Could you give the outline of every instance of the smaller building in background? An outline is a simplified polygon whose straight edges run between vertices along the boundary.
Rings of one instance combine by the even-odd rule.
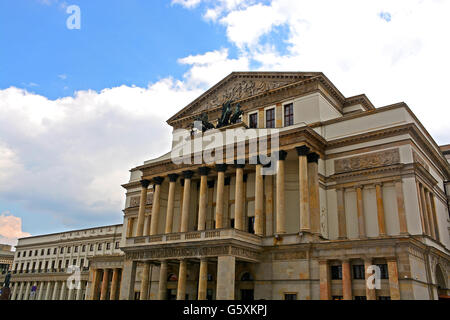
[[[12,247],[9,245],[4,244],[0,244],[0,273],[3,277],[7,272],[9,270],[11,270],[11,267],[13,263],[14,257],[14,252],[12,251]]]
[[[109,278],[118,277],[123,261],[123,254],[120,248],[120,244],[122,233],[122,225],[121,224],[36,236],[18,239],[15,253],[11,254],[11,263],[13,260],[11,283],[11,300],[85,300],[89,294],[89,283],[92,283],[93,277],[103,271],[99,266],[118,266],[109,273],[110,269],[106,269],[105,274],[109,275]],[[96,265],[95,271],[89,272],[92,264]],[[110,291],[114,295],[115,289],[111,287]],[[77,286],[73,285],[76,281],[81,285]]]

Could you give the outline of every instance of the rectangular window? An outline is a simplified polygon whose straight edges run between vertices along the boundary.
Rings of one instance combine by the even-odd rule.
[[[94,246],[92,243],[90,246],[90,251],[94,251]]]
[[[61,247],[60,249],[60,253],[63,254],[64,252],[64,247]]]
[[[77,253],[78,251],[78,246],[75,246],[74,248],[74,252]]]
[[[102,245],[100,242],[98,245],[98,250],[102,250]]]
[[[290,126],[294,124],[293,111],[293,104],[291,103],[284,106],[284,126]]]
[[[106,246],[106,250],[110,250],[111,248],[111,247],[110,243],[107,243]]]
[[[48,267],[49,261],[46,261],[45,264],[45,270],[48,270]]]
[[[53,253],[53,254],[57,254],[57,248],[54,248]]]
[[[78,260],[74,259],[73,258],[73,262],[72,265],[75,266],[76,265],[76,261]]]
[[[42,257],[45,253],[45,250],[43,249],[41,249],[41,255]]]
[[[255,218],[253,217],[248,217],[248,233],[254,233],[254,222]]]
[[[67,253],[71,253],[71,247],[68,247],[67,249]]]
[[[115,249],[119,249],[120,247],[120,243],[118,240],[115,244]]]
[[[38,250],[35,250],[35,256],[38,256]]]
[[[289,293],[285,293],[284,296],[284,300],[297,300],[297,294]]]
[[[341,280],[342,278],[342,266],[340,265],[338,266],[331,266],[331,279],[334,280]]]
[[[258,126],[258,113],[254,113],[249,115],[249,128],[257,128]]]
[[[273,108],[271,109],[266,110],[266,128],[275,128],[275,109]]]
[[[18,258],[20,258],[20,256],[21,252],[18,252],[17,255]]]
[[[389,279],[388,270],[387,264],[377,264],[377,265],[380,269],[380,278],[383,279]]]
[[[352,266],[353,270],[353,279],[365,279],[364,265],[354,265]]]
[[[51,250],[49,247],[47,250],[47,255],[50,255],[51,254]]]
[[[33,252],[32,251],[31,249],[29,252],[29,256],[31,257]]]
[[[85,252],[86,250],[86,245],[83,245],[82,248],[82,252]]]
[[[84,259],[81,259],[80,262],[80,268],[83,268],[84,266]]]
[[[69,260],[66,260],[65,264],[65,268],[68,268],[69,264]]]

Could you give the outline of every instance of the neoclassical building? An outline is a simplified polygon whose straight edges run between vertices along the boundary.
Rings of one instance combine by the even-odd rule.
[[[119,299],[362,299],[437,299],[448,294],[450,271],[449,207],[445,186],[450,179],[450,165],[441,149],[404,102],[376,108],[364,94],[346,98],[323,73],[315,72],[233,72],[166,121],[177,132],[190,132],[190,138],[212,135],[224,138],[200,142],[201,147],[182,154],[183,163],[175,163],[173,155],[196,143],[188,139],[174,141],[172,151],[132,169],[129,182],[123,185],[126,195],[121,249],[124,253]],[[268,163],[259,158],[251,146],[252,138],[246,139],[244,151],[225,139],[227,132],[238,129],[241,135],[266,134]],[[377,289],[366,286],[371,265],[377,267],[381,285]],[[101,295],[102,271],[93,270],[92,298]],[[199,161],[208,147],[217,161]],[[204,129],[220,127],[208,130],[193,130],[193,120],[204,120]],[[234,156],[222,162],[217,156],[231,149]]]
[[[28,237],[19,239],[14,256],[11,278],[11,300],[82,300],[91,298],[89,294],[94,272],[89,270],[94,270],[104,278],[108,288],[103,288],[103,292],[109,291],[109,299],[117,299],[120,282],[120,275],[123,263],[123,252],[119,249],[122,235],[122,224],[106,226]],[[78,270],[80,287],[69,288],[69,283],[75,283],[75,274]]]

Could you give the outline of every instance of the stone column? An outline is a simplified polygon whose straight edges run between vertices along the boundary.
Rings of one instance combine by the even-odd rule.
[[[76,289],[75,286],[72,286],[70,289],[68,286],[68,295],[67,300],[74,300],[74,294]]]
[[[358,226],[359,236],[361,238],[366,238],[365,219],[364,211],[363,200],[362,190],[363,186],[359,185],[357,186],[356,187],[357,207]]]
[[[397,202],[398,214],[399,222],[400,234],[408,235],[408,232],[405,207],[404,200],[403,189],[402,184],[402,180],[401,179],[395,181],[395,185]]]
[[[216,205],[216,224],[215,229],[219,229],[224,227],[223,220],[223,207],[224,185],[224,173],[227,169],[227,165],[225,164],[218,164],[216,165],[216,169],[218,172],[217,184]]]
[[[421,222],[422,232],[422,234],[426,234],[427,232],[426,224],[424,214],[424,209],[422,204],[421,193],[421,188],[420,184],[416,179],[416,187],[418,204]]]
[[[267,175],[264,178],[265,187],[264,185],[265,196],[265,224],[266,226],[265,231],[265,235],[270,237],[273,233],[273,176],[271,175]]]
[[[371,289],[369,287],[367,284],[369,277],[373,274],[368,272],[369,268],[372,264],[372,259],[368,258],[366,258],[365,260],[364,258],[365,277],[366,296],[366,299],[369,300],[376,300],[376,293],[375,288]]]
[[[129,260],[125,260],[123,265],[121,282],[120,289],[120,300],[133,300],[134,298],[134,291],[136,272],[136,268],[137,264],[136,261]]]
[[[181,218],[183,207],[184,189],[184,183],[185,181],[183,177],[181,180],[180,178],[180,184],[181,188],[180,193],[180,220],[178,230],[178,232],[181,232]]]
[[[376,189],[376,193],[377,213],[379,232],[379,236],[386,236],[385,218],[383,202],[382,188],[382,184],[380,183],[376,183],[378,184],[375,184]]]
[[[264,227],[263,223],[264,219],[263,210],[263,202],[264,190],[263,177],[261,172],[262,168],[262,164],[256,164],[255,173],[255,221],[254,226],[255,234],[259,236],[264,236]]]
[[[84,287],[84,281],[80,281],[80,285],[78,289],[77,288],[76,297],[75,299],[78,300],[82,300],[83,291]]]
[[[171,233],[172,233],[173,225],[174,202],[175,196],[176,181],[179,175],[175,174],[170,174],[168,175],[169,179],[169,184],[168,199],[166,215],[165,232],[166,234]]]
[[[343,299],[346,300],[352,300],[352,290],[351,275],[351,271],[350,264],[349,260],[343,260],[342,263],[342,281]]]
[[[167,261],[163,260],[162,262],[161,260],[159,279],[158,296],[158,300],[165,300],[167,297],[167,270],[168,266]]]
[[[27,282],[25,292],[24,299],[22,300],[29,300],[30,296],[31,282]]]
[[[16,300],[23,300],[23,292],[25,283],[23,282],[21,282],[20,285],[19,293],[18,294],[18,299]]]
[[[336,189],[337,197],[337,203],[338,225],[338,238],[341,239],[346,239],[347,237],[346,225],[345,204],[344,189],[342,188],[338,188]]]
[[[115,268],[114,270],[113,268],[113,273],[111,287],[110,296],[110,300],[116,300],[117,298],[117,293],[119,285],[119,276],[120,270],[119,268]]]
[[[199,202],[198,221],[197,230],[201,231],[206,229],[206,221],[207,199],[207,176],[210,170],[210,168],[206,167],[202,167],[200,168],[199,169],[200,179]]]
[[[330,300],[331,298],[331,289],[330,272],[328,262],[327,260],[320,260],[319,263],[320,288],[320,299],[323,300]]]
[[[48,281],[47,284],[46,292],[45,295],[44,300],[48,300],[46,301],[50,300],[51,296],[51,281]]]
[[[149,282],[150,262],[148,261],[146,262],[144,262],[141,277],[140,296],[140,300],[148,300]]]
[[[217,281],[216,300],[234,300],[235,286],[235,256],[218,256],[217,277]]]
[[[298,154],[299,172],[299,204],[300,230],[302,232],[311,232],[310,224],[311,226],[309,207],[309,187],[308,189],[307,155],[310,149],[306,146],[301,146],[296,148]]]
[[[214,185],[215,181],[213,180],[209,180],[208,182],[207,180],[208,188],[208,197],[206,225],[206,229],[209,230],[214,229],[213,221],[214,221],[213,201],[214,191]]]
[[[286,233],[286,228],[285,205],[285,159],[287,155],[287,151],[282,150],[276,153],[276,159],[278,159],[277,164],[276,189],[276,204],[277,208],[276,217],[276,234],[282,234]]]
[[[440,240],[439,229],[437,219],[436,208],[434,196],[432,192],[429,193],[431,209],[434,227],[435,229],[435,238],[438,242]]]
[[[109,283],[109,269],[104,269],[103,271],[103,275],[101,289],[100,300],[107,300],[108,287]]]
[[[231,178],[229,177],[225,177],[224,180],[224,193],[223,202],[224,206],[223,211],[223,228],[229,228],[230,226],[229,204],[230,186]]]
[[[61,284],[61,289],[60,293],[59,300],[65,300],[66,294],[66,281],[62,281]]]
[[[102,273],[102,270],[100,269],[94,269],[91,291],[91,300],[97,300],[99,299],[100,285]]]
[[[434,222],[431,206],[430,197],[430,192],[427,190],[424,191],[424,196],[426,207],[427,215],[429,223],[430,232],[430,236],[434,239],[436,239],[435,227]]]
[[[160,209],[160,201],[161,185],[164,179],[163,177],[155,177],[154,179],[153,177],[154,186],[154,190],[152,207],[151,222],[150,231],[150,235],[156,235],[158,232],[159,217]]]
[[[134,217],[128,217],[127,220],[127,238],[132,237],[133,235],[133,227],[135,219]]]
[[[239,164],[235,164],[236,169],[235,186],[235,205],[234,220],[235,218],[234,228],[240,230],[245,230],[244,211],[243,212],[244,204],[244,194],[243,190],[244,186],[243,179],[243,169],[245,166],[245,164]]]
[[[190,198],[191,180],[193,173],[194,172],[189,170],[183,172],[184,178],[184,184],[183,201],[182,208],[181,221],[181,225],[180,232],[188,232],[189,216]]]
[[[53,300],[57,300],[58,298],[58,294],[59,286],[60,282],[59,281],[55,281],[53,290],[52,299]]]
[[[394,259],[389,259],[387,262],[388,268],[389,280],[390,294],[391,300],[400,300],[400,293],[398,275],[397,261]]]
[[[319,184],[318,161],[320,157],[318,153],[310,153],[307,155],[308,169],[308,179],[309,201],[310,220],[311,226],[311,232],[315,234],[320,235],[320,205]]]
[[[420,196],[420,201],[423,212],[423,216],[425,224],[425,234],[430,235],[431,237],[431,232],[430,223],[428,217],[428,213],[426,204],[424,186],[421,184],[419,184],[420,193],[419,198]]]
[[[139,210],[136,235],[138,237],[143,235],[144,228],[145,214],[145,209],[147,198],[147,189],[150,182],[151,181],[145,180],[141,180],[141,187],[142,185]]]
[[[244,231],[248,230],[248,213],[247,194],[247,184],[248,174],[244,173],[243,178],[243,196],[244,202],[243,207]]]
[[[43,293],[45,285],[45,282],[40,282],[39,285],[38,289],[39,293],[38,292],[37,300],[42,300]]]
[[[17,296],[17,292],[19,285],[18,281],[17,283],[16,281],[13,286],[13,288],[11,296],[11,300],[16,300]]]
[[[207,266],[208,262],[205,258],[201,258],[200,263],[199,274],[198,293],[198,300],[206,300],[207,286]]]
[[[186,290],[186,280],[187,266],[187,262],[184,258],[180,260],[179,269],[178,285],[177,290],[177,300],[185,300]]]

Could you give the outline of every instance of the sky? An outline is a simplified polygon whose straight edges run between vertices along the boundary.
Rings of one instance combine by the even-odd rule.
[[[77,1],[73,0],[1,0],[0,5],[0,243],[14,244],[21,237],[110,224],[122,223],[125,191],[121,186],[129,180],[129,169],[169,151],[171,132],[166,120],[232,71],[319,71],[324,73],[346,97],[365,93],[377,108],[404,100],[439,144],[450,144],[448,88],[447,76],[450,72],[449,0],[319,0],[315,1],[295,0],[174,0],[170,1],[122,0]]]

